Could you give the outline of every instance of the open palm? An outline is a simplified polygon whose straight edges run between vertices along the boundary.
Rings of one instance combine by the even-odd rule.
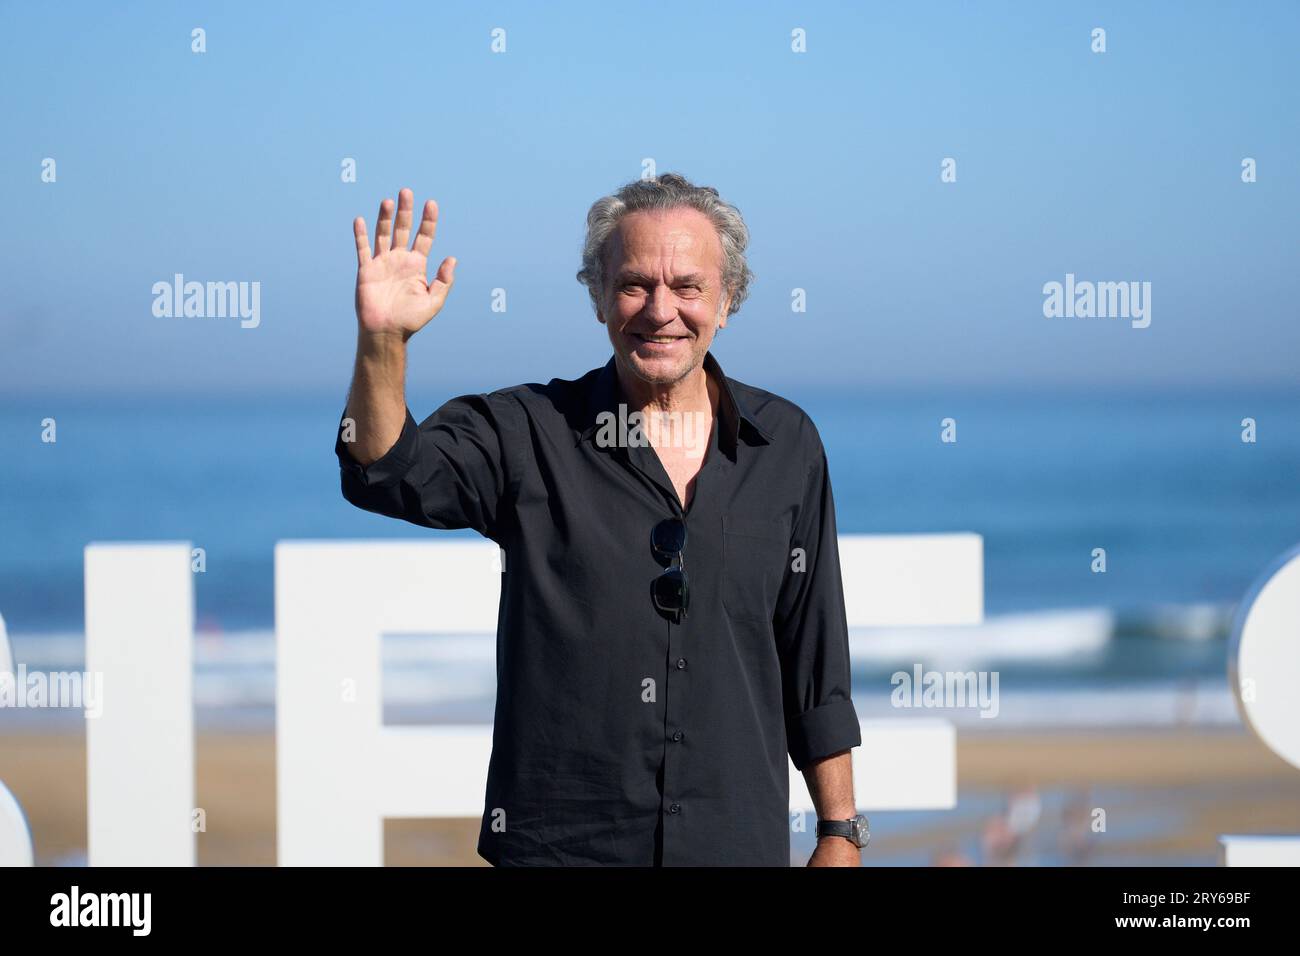
[[[453,284],[456,261],[453,256],[443,260],[433,281],[426,282],[428,255],[435,237],[438,211],[436,202],[431,199],[425,204],[419,228],[411,249],[407,248],[413,221],[413,192],[403,188],[399,193],[394,223],[394,202],[387,198],[381,202],[372,254],[363,217],[353,220],[358,260],[355,306],[361,332],[373,334],[399,334],[405,339],[427,324],[441,309]]]

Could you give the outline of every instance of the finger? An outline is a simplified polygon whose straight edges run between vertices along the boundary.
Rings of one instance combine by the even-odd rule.
[[[377,224],[377,229],[375,241],[374,256],[380,256],[390,248],[393,225],[393,201],[386,197],[381,203]]]
[[[442,262],[434,279],[430,284],[428,289],[429,297],[439,304],[443,301],[454,284],[456,262],[455,257],[448,257]]]
[[[435,238],[438,214],[438,208],[436,202],[431,199],[425,203],[421,222],[414,242],[413,251],[427,257]]]
[[[396,220],[396,227],[393,235],[392,248],[403,250],[407,249],[413,218],[413,190],[403,188],[399,191]]]
[[[359,268],[364,266],[371,258],[370,250],[364,217],[357,217],[354,221],[354,232]]]

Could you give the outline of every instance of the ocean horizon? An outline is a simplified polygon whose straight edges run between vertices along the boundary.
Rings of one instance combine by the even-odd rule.
[[[946,389],[932,393],[773,387],[809,412],[828,450],[839,533],[976,532],[984,536],[986,625],[968,635],[854,633],[855,697],[912,660],[932,666],[1000,667],[1029,724],[1060,709],[1040,692],[1095,695],[1110,688],[1119,711],[1140,722],[1157,694],[1154,723],[1180,713],[1214,724],[1237,720],[1226,687],[1226,636],[1235,604],[1270,563],[1300,539],[1300,392],[1271,389],[1060,391]],[[332,442],[346,389],[285,395],[63,396],[9,398],[0,407],[0,438],[10,453],[0,496],[0,607],[19,658],[74,666],[83,623],[83,549],[89,541],[185,540],[205,550],[206,570],[195,575],[196,633],[210,647],[243,648],[253,659],[242,666],[199,652],[198,705],[265,708],[273,681],[273,548],[278,539],[434,539],[474,532],[440,532],[364,513],[342,499]],[[420,719],[490,718],[492,670],[479,647],[459,672],[394,662],[386,696],[395,712],[414,707]],[[418,421],[458,391],[416,389],[408,401]],[[940,442],[941,421],[955,420],[956,442]],[[42,442],[42,420],[55,418],[57,441]],[[1245,417],[1256,421],[1256,442],[1241,441]],[[1105,548],[1106,572],[1093,572],[1096,548]],[[1026,625],[1036,654],[1024,654]]]

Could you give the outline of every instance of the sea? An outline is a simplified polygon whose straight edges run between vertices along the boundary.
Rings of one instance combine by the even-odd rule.
[[[998,673],[997,719],[975,707],[917,710],[920,717],[946,716],[971,731],[1056,727],[1236,726],[1241,722],[1227,679],[1230,632],[1244,594],[1280,557],[1300,543],[1300,392],[1265,389],[963,389],[938,386],[889,392],[815,387],[776,389],[811,415],[828,453],[839,533],[978,532],[985,548],[985,623],[963,628],[855,629],[851,635],[855,703],[861,718],[909,716],[892,693],[900,673],[926,669]],[[0,609],[15,661],[32,670],[74,670],[84,666],[83,548],[90,542],[183,540],[205,549],[205,571],[195,575],[196,715],[200,727],[270,727],[274,720],[273,547],[279,539],[434,539],[473,533],[431,531],[361,512],[342,499],[333,439],[345,397],[340,391],[286,394],[89,396],[59,395],[0,397]],[[492,634],[387,637],[384,642],[384,718],[388,722],[491,721],[495,677]],[[408,397],[420,421],[454,392],[425,389]]]

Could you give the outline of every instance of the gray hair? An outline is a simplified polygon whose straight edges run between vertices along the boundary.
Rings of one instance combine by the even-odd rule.
[[[578,281],[586,285],[594,307],[599,310],[605,293],[607,242],[622,217],[636,211],[665,211],[678,208],[694,209],[704,214],[713,224],[723,251],[722,280],[732,297],[728,310],[728,315],[736,313],[747,296],[749,284],[754,277],[747,264],[744,253],[749,240],[748,230],[738,209],[720,198],[718,190],[712,187],[694,185],[678,173],[665,173],[655,178],[634,180],[595,202],[587,213],[587,232],[582,251],[582,268],[577,274]]]

